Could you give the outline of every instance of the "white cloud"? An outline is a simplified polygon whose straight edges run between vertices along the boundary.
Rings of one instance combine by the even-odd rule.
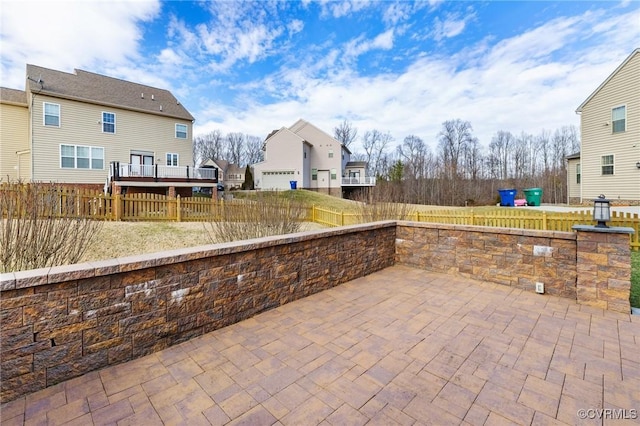
[[[374,3],[370,0],[342,0],[338,1],[334,0],[319,0],[318,3],[320,3],[323,16],[331,16],[335,18],[343,17],[362,10],[372,5]]]
[[[607,18],[604,13],[588,12],[579,16],[555,19],[511,38],[497,42],[482,40],[476,45],[450,56],[419,56],[402,72],[364,76],[351,68],[348,62],[324,75],[293,68],[281,70],[276,77],[265,79],[274,93],[290,90],[284,101],[262,104],[255,100],[245,105],[241,112],[230,108],[216,107],[216,122],[201,123],[206,127],[234,130],[263,136],[276,127],[292,125],[298,118],[306,118],[329,133],[346,116],[361,133],[373,129],[391,132],[398,144],[410,133],[419,136],[434,148],[443,121],[458,118],[470,121],[482,145],[487,146],[497,130],[537,134],[544,129],[551,130],[567,125],[580,125],[575,109],[631,52],[640,38],[640,29],[632,23],[638,21],[638,10],[622,16]],[[369,51],[375,43],[359,38],[348,45],[344,51],[353,54]],[[378,46],[388,46],[387,38],[381,36]]]
[[[446,14],[444,21],[437,17],[434,19],[433,38],[437,41],[444,40],[442,39],[455,37],[463,32],[469,21],[475,19],[475,15],[472,10],[467,10],[466,14],[462,16],[459,14]]]
[[[303,30],[304,26],[304,22],[300,20],[296,19],[295,19],[288,23],[287,27],[290,36],[295,34],[298,33]]]
[[[364,39],[364,36],[361,36],[348,42],[345,47],[344,51],[347,58],[354,58],[372,50],[377,49],[388,50],[393,47],[394,33],[394,29],[390,29],[378,35],[374,39],[368,40]]]
[[[0,17],[0,38],[2,46],[2,84],[13,88],[23,88],[25,79],[25,64],[30,63],[60,70],[71,71],[75,68],[90,68],[105,64],[122,64],[139,58],[139,44],[143,36],[139,24],[153,20],[160,11],[159,1],[111,2],[71,1],[62,3],[51,1],[3,1]]]

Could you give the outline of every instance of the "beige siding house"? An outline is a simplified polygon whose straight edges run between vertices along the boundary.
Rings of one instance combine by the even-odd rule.
[[[581,178],[578,195],[570,188],[569,203],[591,203],[591,200],[602,194],[617,204],[640,205],[640,49],[636,49],[578,108],[576,112],[581,115],[581,150],[579,159],[569,159],[569,182],[572,174],[577,175],[577,169],[572,171],[570,167],[579,167]]]
[[[296,187],[322,192],[341,197],[347,189],[352,189],[375,185],[375,178],[366,177],[366,164],[360,162],[356,163],[350,162],[351,152],[337,140],[307,121],[301,119],[289,127],[284,127],[271,133],[264,142],[264,161],[253,165],[255,186],[260,189],[271,190],[279,190],[290,189],[293,181]]]
[[[26,144],[22,141],[31,172],[21,175],[24,179],[109,188],[121,193],[127,191],[189,194],[192,186],[215,186],[215,177],[193,167],[192,148],[192,125],[194,118],[169,91],[79,70],[67,73],[27,64],[27,76],[25,96],[27,114],[16,124],[26,132]],[[11,150],[2,143],[2,169],[21,169],[18,158],[4,162],[5,155],[11,156]],[[192,180],[207,177],[196,183]]]
[[[225,160],[213,159],[209,159],[204,163],[204,167],[215,167],[218,171],[218,182],[222,184],[226,190],[233,190],[241,188],[245,180],[245,168],[232,164]]]
[[[30,179],[31,171],[28,124],[29,111],[27,101],[26,93],[23,91],[5,88],[0,88],[0,145],[3,147],[0,150],[0,180],[26,180]]]

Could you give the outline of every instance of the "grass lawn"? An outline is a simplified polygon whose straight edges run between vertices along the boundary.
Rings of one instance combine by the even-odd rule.
[[[631,251],[631,292],[630,301],[632,307],[640,308],[640,251]]]
[[[301,202],[307,206],[315,206],[327,209],[341,211],[349,211],[353,210],[355,201],[339,198],[308,190],[297,189],[299,190],[290,190],[278,191],[279,196]],[[236,198],[243,198],[250,199],[256,196],[256,191],[235,191],[230,193]]]

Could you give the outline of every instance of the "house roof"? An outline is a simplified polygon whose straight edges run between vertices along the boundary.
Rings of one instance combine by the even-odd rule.
[[[0,87],[0,102],[5,103],[15,104],[23,106],[28,106],[27,100],[27,96],[25,91],[13,89],[2,87]]]
[[[346,167],[365,167],[367,166],[367,162],[365,161],[349,161],[351,162],[347,162]]]
[[[36,93],[45,94],[50,96],[115,107],[164,116],[194,121],[194,118],[182,104],[167,90],[157,88],[114,78],[77,69],[72,74],[28,64],[27,69],[27,90]]]
[[[569,160],[574,159],[579,159],[581,158],[581,154],[582,153],[578,152],[566,156],[565,159]]]
[[[581,113],[584,106],[604,87],[623,67],[636,55],[640,54],[640,48],[636,48],[604,81],[598,87],[576,110],[576,113]]]
[[[309,122],[303,119],[300,119],[293,124],[293,125],[289,127],[289,130],[297,134],[299,130],[307,126],[312,127],[323,133],[333,139],[340,144],[342,148],[350,154],[352,153],[346,146],[332,136],[325,132],[321,129]]]
[[[244,173],[245,169],[245,168],[240,167],[239,165],[233,164],[229,164],[226,171],[227,174],[240,174]]]

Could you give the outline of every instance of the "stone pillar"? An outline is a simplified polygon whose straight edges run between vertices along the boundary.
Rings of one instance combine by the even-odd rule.
[[[576,225],[572,227],[577,233],[577,299],[578,303],[619,312],[630,313],[630,279],[631,271],[629,234],[635,233],[632,228],[620,227],[601,228],[584,225]]]

